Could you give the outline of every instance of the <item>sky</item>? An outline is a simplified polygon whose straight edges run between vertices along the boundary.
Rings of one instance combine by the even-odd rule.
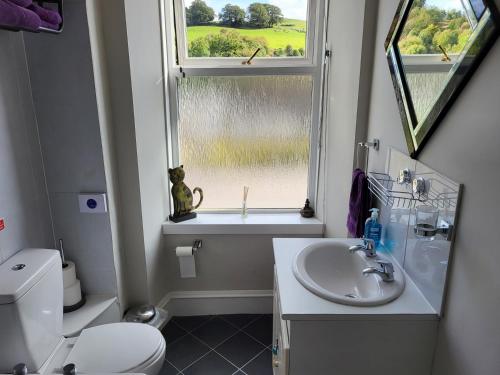
[[[450,9],[463,10],[463,8],[462,4],[460,0],[427,0],[426,2],[426,6],[435,6],[441,9]]]
[[[252,3],[256,2],[269,3],[277,6],[281,8],[282,12],[286,18],[306,20],[307,14],[307,0],[204,0],[208,6],[212,7],[216,12],[217,15],[225,5],[229,3],[235,5],[239,6],[246,10],[248,6]],[[185,0],[185,5],[188,6],[191,4],[192,0]]]

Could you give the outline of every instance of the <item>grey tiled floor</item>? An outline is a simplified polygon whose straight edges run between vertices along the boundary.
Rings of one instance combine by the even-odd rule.
[[[252,375],[272,375],[271,357],[272,325],[272,315],[219,315],[215,316],[173,317],[162,331],[167,343],[166,354],[166,360],[160,375],[229,375],[233,374]]]

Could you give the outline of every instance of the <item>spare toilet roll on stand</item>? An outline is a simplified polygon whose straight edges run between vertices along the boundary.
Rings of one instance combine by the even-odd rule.
[[[84,305],[86,301],[85,296],[81,290],[80,280],[76,276],[76,267],[74,263],[70,261],[65,259],[63,243],[63,239],[59,239],[59,244],[62,263],[63,279],[63,286],[64,290],[63,297],[63,312],[66,313],[74,311],[78,309]]]
[[[196,276],[195,260],[194,255],[198,250],[202,248],[202,240],[195,240],[192,247],[176,247],[176,256],[178,257],[179,261],[180,272],[181,278],[195,278]]]

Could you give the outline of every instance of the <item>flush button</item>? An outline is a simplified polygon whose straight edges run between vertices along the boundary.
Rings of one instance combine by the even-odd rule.
[[[23,269],[27,266],[24,264],[16,264],[18,265],[14,265],[11,269],[14,271],[18,271]]]

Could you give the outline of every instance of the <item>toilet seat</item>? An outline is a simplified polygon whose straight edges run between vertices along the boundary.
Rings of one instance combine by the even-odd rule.
[[[133,323],[112,323],[83,330],[66,360],[64,364],[75,363],[78,373],[103,373],[146,372],[145,370],[163,362],[165,350],[165,341],[161,333],[155,328],[145,324]]]

